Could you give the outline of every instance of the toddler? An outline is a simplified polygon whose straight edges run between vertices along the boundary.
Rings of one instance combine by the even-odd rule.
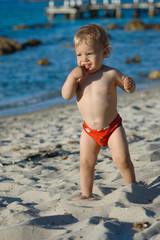
[[[126,77],[118,70],[103,64],[104,58],[108,57],[110,53],[110,48],[108,35],[102,26],[97,24],[90,24],[81,27],[75,35],[74,40],[75,49],[77,60],[77,67],[74,68],[68,76],[62,88],[62,95],[65,100],[69,100],[73,98],[76,93],[77,106],[84,120],[82,134],[81,132],[80,147],[80,173],[81,195],[72,200],[80,200],[90,198],[92,197],[93,184],[94,178],[94,170],[99,152],[102,147],[108,146],[111,152],[113,161],[117,166],[126,184],[136,183],[134,168],[130,158],[129,150],[125,132],[122,124],[122,120],[117,111],[117,86],[128,93],[133,93],[136,87],[135,83],[131,77]]]

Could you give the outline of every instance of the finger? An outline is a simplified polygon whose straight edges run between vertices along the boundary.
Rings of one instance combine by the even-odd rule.
[[[122,78],[123,82],[125,80],[126,76],[123,75]]]

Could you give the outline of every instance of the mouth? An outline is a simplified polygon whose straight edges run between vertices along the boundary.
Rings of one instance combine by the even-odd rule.
[[[84,65],[85,69],[89,69],[91,66],[91,64],[86,64]]]

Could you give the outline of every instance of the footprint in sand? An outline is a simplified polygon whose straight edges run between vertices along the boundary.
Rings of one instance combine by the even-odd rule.
[[[153,152],[150,157],[150,161],[152,162],[159,161],[160,159],[160,150],[157,150]]]

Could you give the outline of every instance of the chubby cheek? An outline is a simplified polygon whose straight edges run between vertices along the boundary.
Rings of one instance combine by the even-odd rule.
[[[77,59],[77,65],[80,66],[80,63]]]
[[[80,66],[81,66],[81,60],[77,58],[77,65]]]
[[[91,63],[92,61],[92,67],[95,67],[98,63],[99,62],[98,59],[94,58],[95,59],[92,59]]]

